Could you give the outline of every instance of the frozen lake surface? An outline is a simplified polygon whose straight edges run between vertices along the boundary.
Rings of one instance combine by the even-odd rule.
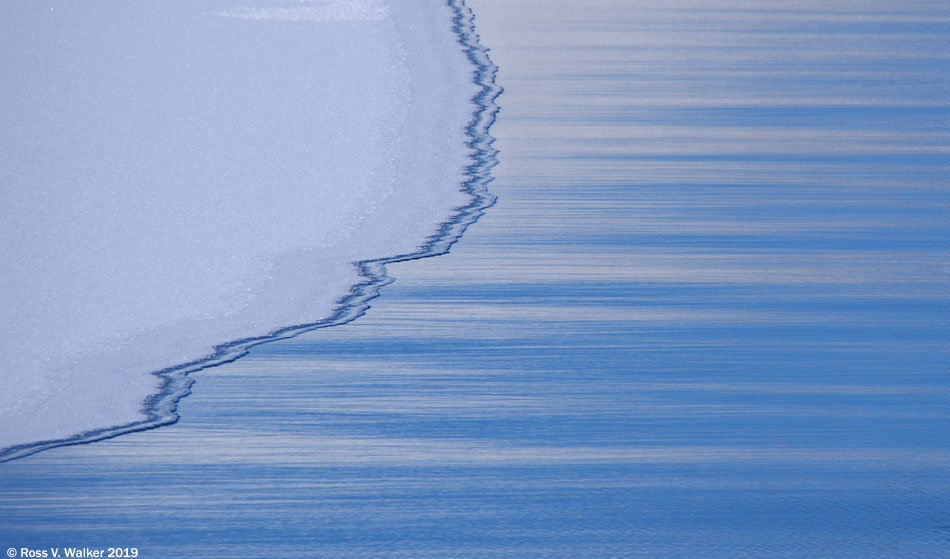
[[[467,0],[505,88],[493,133],[500,154],[491,189],[500,199],[445,257],[389,266],[396,280],[358,321],[253,348],[247,357],[200,373],[175,425],[83,446],[64,447],[0,465],[0,547],[137,546],[145,557],[353,557],[934,558],[950,554],[950,427],[947,324],[950,308],[949,10],[936,2],[799,2],[777,11],[758,2],[594,2]]]
[[[211,0],[54,2],[48,5],[16,0],[1,5],[4,82],[0,118],[4,123],[4,147],[0,154],[0,286],[3,332],[0,337],[0,448],[46,440],[94,437],[163,420],[168,414],[142,402],[170,391],[155,374],[220,352],[225,344],[327,319],[361,279],[352,262],[418,253],[471,201],[460,188],[471,156],[467,129],[474,113],[474,67],[458,42],[452,6],[402,3],[394,8],[378,0],[304,0],[292,4]]]

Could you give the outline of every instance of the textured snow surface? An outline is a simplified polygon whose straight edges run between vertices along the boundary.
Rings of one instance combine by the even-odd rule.
[[[284,2],[100,0],[44,3],[16,0],[2,3],[0,118],[3,124],[0,159],[0,448],[141,420],[143,403],[159,383],[151,372],[207,356],[215,345],[325,318],[357,279],[354,261],[413,252],[466,200],[458,188],[469,156],[464,129],[472,116],[470,66],[455,38],[451,9],[438,3],[355,0]]]

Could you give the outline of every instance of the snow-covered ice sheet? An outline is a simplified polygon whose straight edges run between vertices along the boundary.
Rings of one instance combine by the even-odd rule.
[[[470,158],[465,129],[472,117],[472,69],[453,30],[453,10],[439,3],[346,0],[285,2],[220,0],[44,2],[14,0],[2,3],[0,114],[0,328],[0,448],[72,436],[85,431],[142,420],[144,401],[159,388],[153,372],[207,356],[219,344],[325,318],[359,278],[352,262],[414,252],[467,199],[459,187]]]

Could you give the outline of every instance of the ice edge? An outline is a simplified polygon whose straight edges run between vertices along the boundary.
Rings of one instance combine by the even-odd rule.
[[[482,88],[472,99],[475,105],[473,117],[466,129],[472,162],[465,170],[466,178],[460,189],[471,196],[469,204],[456,208],[456,216],[440,225],[439,232],[425,241],[417,252],[356,262],[362,280],[351,288],[350,293],[338,301],[335,311],[328,317],[317,322],[281,328],[267,335],[243,339],[216,346],[213,354],[205,358],[152,373],[162,378],[162,389],[144,402],[146,419],[127,424],[84,432],[67,438],[34,442],[0,449],[0,463],[59,447],[91,443],[130,433],[148,430],[176,423],[179,419],[177,407],[180,400],[190,394],[193,380],[188,376],[200,370],[231,362],[246,354],[251,346],[291,338],[306,332],[347,323],[363,315],[370,307],[370,301],[379,295],[379,289],[395,280],[387,273],[386,264],[415,260],[446,254],[468,228],[479,219],[486,209],[494,204],[496,199],[486,188],[492,180],[490,171],[497,163],[497,151],[492,146],[494,139],[489,132],[499,108],[494,102],[503,89],[495,83],[497,67],[492,63],[475,30],[473,14],[462,0],[447,0],[447,5],[454,10],[454,31],[467,56],[475,67],[474,83]]]

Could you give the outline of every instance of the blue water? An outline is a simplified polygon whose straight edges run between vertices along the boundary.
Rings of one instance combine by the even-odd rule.
[[[444,257],[389,265],[396,279],[357,321],[254,347],[240,360],[195,374],[192,395],[180,401],[178,424],[86,445],[59,448],[0,465],[0,546],[137,546],[145,557],[359,557],[930,558],[950,556],[950,425],[948,359],[950,200],[947,189],[947,42],[946,8],[928,3],[877,4],[860,12],[818,3],[795,12],[707,7],[699,17],[670,5],[551,2],[513,6],[501,0],[470,0],[478,30],[499,68],[501,112],[492,130],[499,153],[490,188],[499,200]]]

